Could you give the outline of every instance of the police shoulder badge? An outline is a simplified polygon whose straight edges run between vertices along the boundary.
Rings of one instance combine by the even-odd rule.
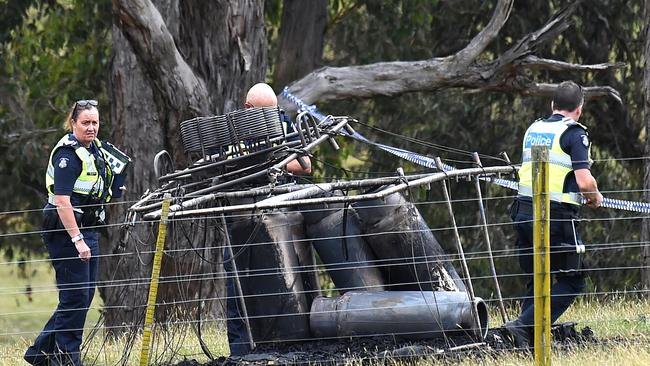
[[[589,146],[589,140],[587,135],[581,135],[581,140],[583,145],[588,148]]]
[[[66,168],[67,166],[67,164],[68,158],[61,158],[58,165],[60,169],[61,168]]]

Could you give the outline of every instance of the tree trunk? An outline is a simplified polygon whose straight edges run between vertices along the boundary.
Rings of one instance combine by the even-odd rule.
[[[185,164],[178,132],[179,122],[199,115],[218,114],[235,109],[242,104],[246,90],[253,84],[264,80],[266,69],[266,38],[263,25],[263,4],[255,0],[240,1],[236,0],[205,1],[199,0],[114,0],[113,55],[110,79],[112,142],[123,148],[135,160],[126,185],[129,189],[123,199],[132,203],[146,190],[158,184],[152,168],[153,156],[162,149],[168,150],[178,165]],[[215,299],[224,294],[222,281],[220,226],[206,220],[191,222],[171,222],[168,230],[167,243],[161,276],[173,276],[159,287],[157,303],[181,303],[193,309],[199,304],[193,301],[201,290],[201,297]],[[106,327],[120,331],[122,324],[137,325],[142,323],[147,296],[152,254],[156,238],[157,226],[149,224],[136,223],[126,241],[124,232],[112,234],[101,254],[123,254],[104,258],[101,267],[100,280],[107,284],[99,289],[105,304]],[[120,222],[130,204],[123,204],[111,210],[112,222]],[[220,308],[221,304],[213,299],[212,310]]]
[[[276,93],[280,92],[289,83],[302,77],[317,68],[321,66],[325,33],[327,22],[327,0],[284,0],[280,34],[279,48],[274,69],[273,82]]]
[[[645,156],[650,156],[650,136],[647,135],[650,131],[650,0],[644,0],[644,37],[645,41],[644,54],[645,65],[644,66],[643,91],[644,99],[644,114],[646,130],[646,135]],[[650,244],[648,244],[650,240],[650,219],[644,219],[642,227],[642,239],[645,244],[643,247],[642,260],[643,267],[642,270],[642,283],[645,290],[650,290]],[[645,168],[644,185],[645,191],[644,195],[646,202],[650,202],[650,161],[644,160]]]
[[[241,104],[247,87],[265,79],[266,41],[263,26],[263,3],[256,0],[225,0],[213,1],[191,0],[113,0],[115,25],[113,38],[115,55],[111,78],[112,124],[115,130],[114,141],[120,146],[129,146],[136,161],[130,179],[131,192],[143,192],[157,183],[150,169],[153,155],[161,149],[166,148],[181,166],[184,161],[178,138],[178,122],[202,114],[218,114],[232,110]],[[489,23],[461,50],[450,56],[411,62],[386,62],[369,65],[318,69],[292,84],[291,91],[307,103],[344,98],[365,98],[382,95],[388,96],[417,91],[432,91],[450,87],[531,94],[551,94],[555,85],[534,82],[527,77],[529,69],[588,71],[622,66],[617,64],[580,65],[534,57],[533,53],[538,46],[555,38],[570,25],[569,21],[577,2],[562,9],[540,29],[523,37],[508,50],[490,60],[479,58],[490,42],[498,35],[512,8],[513,0],[499,0]],[[120,280],[119,286],[101,289],[106,305],[107,325],[140,324],[147,290],[150,256],[132,254],[107,258],[101,280]],[[171,276],[186,276],[193,273],[220,273],[218,230],[204,221],[193,225],[174,222],[162,275]],[[202,284],[185,277],[175,277],[178,281],[161,287],[157,303],[196,299]],[[152,250],[155,237],[154,227],[137,223],[123,249],[126,254]],[[620,100],[617,92],[609,87],[586,87],[587,96],[611,95]],[[215,288],[221,288],[221,281],[211,282],[203,298],[215,298]],[[289,43],[297,31],[287,28],[287,47],[303,44],[307,38],[293,45]],[[114,237],[103,253],[110,254],[116,250],[118,241]],[[287,0],[287,18],[294,8],[305,5]],[[290,112],[296,108],[283,98],[284,107]],[[137,200],[135,193],[128,193],[126,200]],[[300,57],[316,56],[303,50]],[[115,212],[118,218],[124,211],[123,207]]]

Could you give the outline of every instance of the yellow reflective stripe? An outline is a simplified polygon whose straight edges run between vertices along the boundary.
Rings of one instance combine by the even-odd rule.
[[[82,147],[75,147],[75,153],[82,163],[82,170],[73,187],[73,192],[84,195],[89,195],[94,189],[97,196],[102,196],[104,189],[104,179],[99,175],[94,163],[95,159],[93,155],[86,149]],[[46,173],[46,189],[49,194],[53,194],[54,178],[54,167],[52,159],[54,154],[58,148],[71,145],[75,142],[70,140],[67,134],[60,139],[51,152]],[[100,140],[95,140],[95,143],[101,146]]]
[[[549,163],[554,165],[558,165],[564,167],[572,169],[572,162],[571,158],[568,154],[564,153],[558,153],[555,151],[549,151]],[[531,150],[526,149],[523,153],[522,162],[529,162],[532,160],[531,155]]]
[[[98,173],[94,163],[95,159],[93,155],[89,153],[87,149],[83,148],[77,148],[75,151],[82,162],[82,172],[75,182],[73,189],[73,192],[84,194],[90,194],[94,190],[98,196],[102,194],[104,186],[102,177]]]
[[[565,179],[573,170],[572,163],[570,155],[563,151],[561,147],[560,140],[564,132],[571,126],[577,123],[567,117],[559,121],[553,122],[536,121],[527,129],[522,146],[522,164],[519,173],[520,178],[519,187],[519,194],[529,197],[532,193],[532,172],[531,151],[530,147],[526,147],[527,142],[532,143],[538,140],[549,145],[549,188],[552,201],[576,204],[581,204],[580,194],[574,193],[567,193],[563,192]],[[543,134],[541,135],[529,137],[532,134]]]
[[[566,193],[550,192],[551,200],[558,202],[574,204],[579,205],[581,204],[581,194],[574,192]],[[519,185],[519,194],[523,196],[532,197],[532,187]]]
[[[549,191],[555,192],[562,193],[564,189],[564,184],[566,176],[571,173],[574,169],[554,164],[549,164]],[[519,172],[520,180],[520,185],[525,186],[532,186],[532,183],[530,179],[526,179],[532,176],[532,162],[527,162],[522,164]]]
[[[103,182],[101,182],[101,179],[91,181],[85,180],[80,180],[78,179],[75,183],[73,189],[73,191],[90,192],[95,188],[96,189],[98,185],[103,185]]]

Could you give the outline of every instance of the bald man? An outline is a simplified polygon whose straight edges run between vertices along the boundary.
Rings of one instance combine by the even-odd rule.
[[[247,93],[245,105],[246,108],[263,107],[276,107],[278,103],[277,102],[277,98],[272,88],[268,84],[264,83],[258,83],[251,87]]]
[[[250,341],[247,333],[245,324],[240,311],[234,281],[231,275],[227,276],[226,283],[227,299],[226,303],[227,315],[227,334],[231,356],[239,356],[244,355],[250,352]],[[259,83],[251,87],[246,96],[245,108],[268,107],[277,107],[277,98],[273,90],[268,84],[263,83]],[[303,169],[297,160],[291,161],[286,167],[288,172],[295,173],[311,173],[311,161],[307,155],[302,158],[307,165],[307,169]],[[228,273],[232,273],[230,251],[224,250],[224,268]],[[294,129],[290,121],[286,120],[282,122],[287,124],[287,133],[293,132]],[[233,225],[233,220],[228,216],[227,221],[229,225]],[[233,242],[237,246],[242,244]]]
[[[259,83],[251,87],[247,93],[246,100],[244,104],[245,108],[266,107],[277,107],[278,103],[277,98],[272,88],[267,83]],[[297,160],[291,161],[286,167],[288,171],[295,174],[306,173],[306,174],[311,173],[311,159],[307,156],[303,156],[302,158],[307,167],[306,169],[301,166]],[[287,124],[287,133],[293,132],[293,126],[289,120],[282,121]]]

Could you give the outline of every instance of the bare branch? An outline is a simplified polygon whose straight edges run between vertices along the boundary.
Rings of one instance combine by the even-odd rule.
[[[380,95],[389,96],[418,91],[432,91],[450,83],[448,69],[452,66],[447,58],[442,58],[422,61],[408,62],[384,62],[359,66],[337,67],[324,67],[316,70],[290,85],[290,91],[308,104],[318,101],[337,100],[349,98],[368,98]],[[296,108],[285,98],[279,95],[279,104],[289,113],[295,112]]]
[[[14,132],[4,135],[0,135],[0,140],[14,140],[26,138],[29,139],[37,138],[41,138],[40,135],[54,133],[58,133],[62,131],[61,129],[57,128],[46,128],[48,129],[23,130],[18,132]]]
[[[474,61],[496,37],[499,33],[501,29],[508,19],[514,3],[514,0],[499,0],[493,13],[491,20],[483,30],[473,38],[465,48],[456,53],[453,57],[460,67],[465,67]]]
[[[577,64],[549,59],[544,59],[530,54],[518,63],[523,67],[533,69],[542,69],[556,71],[595,71],[606,70],[614,68],[623,68],[627,65],[623,62],[593,64],[587,65]]]
[[[206,113],[208,105],[207,90],[203,80],[198,78],[180,54],[168,29],[160,13],[150,0],[113,0],[114,12],[119,19],[118,24],[123,33],[133,47],[138,58],[169,106],[181,110],[188,109],[197,113]]]
[[[586,100],[591,100],[607,96],[615,99],[618,103],[623,104],[623,102],[620,93],[615,89],[609,86],[592,86],[583,88]],[[523,94],[538,96],[552,96],[558,84],[540,83],[534,83],[530,88],[522,90]]]
[[[579,0],[562,9],[540,29],[525,36],[496,60],[488,63],[480,64],[470,62],[459,68],[458,55],[413,62],[384,62],[360,66],[336,67],[326,67],[316,70],[290,85],[289,90],[308,104],[322,101],[355,98],[369,98],[375,96],[393,96],[411,92],[428,91],[454,87],[472,90],[482,90],[511,93],[516,92],[531,95],[551,95],[556,86],[549,84],[538,84],[528,78],[522,71],[535,67],[556,70],[569,70],[584,71],[623,67],[621,63],[609,63],[593,65],[579,65],[534,57],[532,54],[539,45],[554,39],[563,31],[570,26],[569,18],[577,6]],[[586,97],[591,98],[610,96],[621,103],[621,98],[618,92],[610,87],[585,87]],[[480,46],[479,38],[485,41],[494,35],[490,32],[498,32],[497,20],[502,18],[495,15],[490,23],[494,22],[492,28],[471,41]],[[296,112],[296,107],[281,95],[279,101],[282,107],[290,113]],[[510,7],[497,10],[507,17]],[[462,51],[469,55],[473,54],[469,46]],[[500,1],[501,8],[510,3]]]
[[[539,45],[554,39],[571,25],[569,18],[574,12],[579,2],[579,0],[562,9],[551,18],[546,24],[536,31],[529,34],[520,39],[517,43],[498,58],[497,62],[502,65],[509,64],[534,52]]]

